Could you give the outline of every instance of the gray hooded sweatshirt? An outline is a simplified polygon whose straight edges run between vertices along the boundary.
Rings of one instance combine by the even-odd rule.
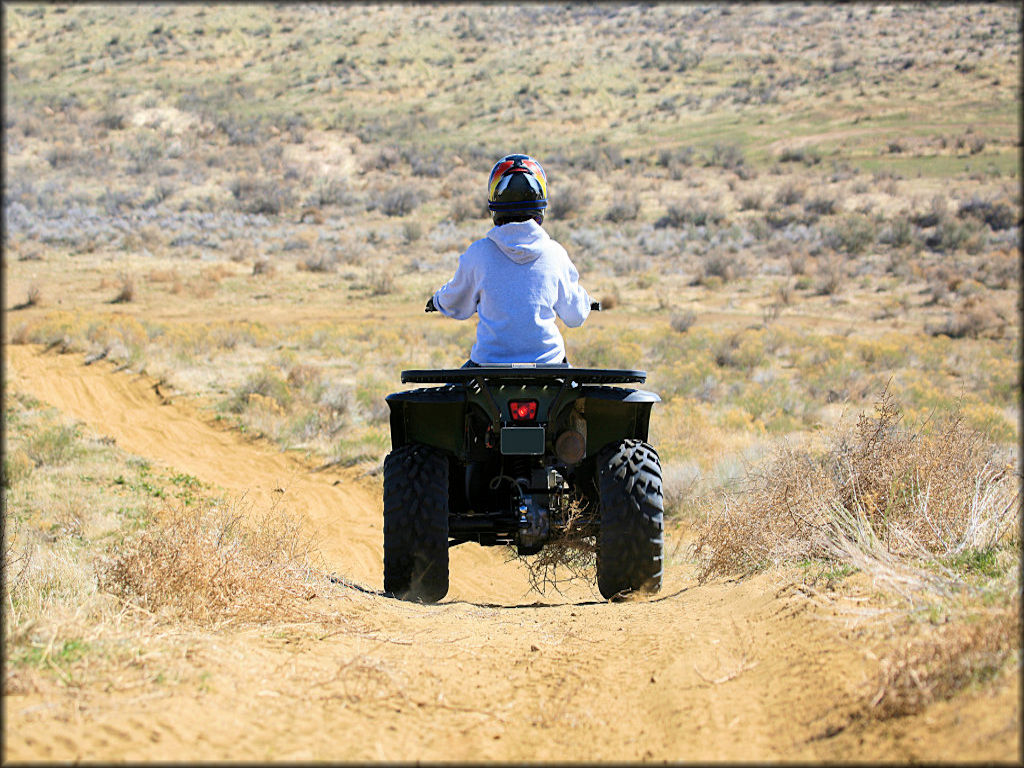
[[[579,327],[589,315],[591,300],[578,281],[579,275],[563,247],[548,236],[542,227],[532,219],[525,222],[513,222],[492,228],[485,237],[475,242],[461,255],[454,277],[434,294],[434,304],[442,314],[460,320],[469,318],[476,312],[479,316],[476,341],[469,358],[480,365],[519,363],[561,363],[566,355],[563,339],[555,322],[556,315],[569,327]]]

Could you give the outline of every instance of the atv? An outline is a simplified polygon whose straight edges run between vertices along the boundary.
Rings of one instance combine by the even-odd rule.
[[[449,583],[449,547],[470,541],[484,546],[514,545],[520,555],[536,554],[571,522],[595,533],[597,545],[597,586],[606,600],[634,591],[656,592],[661,588],[663,567],[663,500],[659,455],[647,441],[651,406],[661,399],[652,392],[613,385],[645,382],[645,371],[575,368],[568,365],[518,364],[431,370],[404,370],[401,383],[441,385],[406,390],[388,395],[392,448],[383,465],[384,592],[407,601],[437,602],[447,594]]]

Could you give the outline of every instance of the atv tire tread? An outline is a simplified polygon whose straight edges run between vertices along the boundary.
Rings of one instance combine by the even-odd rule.
[[[636,439],[625,439],[605,448],[597,457],[598,488],[601,522],[598,537],[597,570],[599,591],[607,600],[634,591],[657,592],[661,588],[663,576],[663,504],[662,473],[659,457],[653,446]]]
[[[429,446],[413,443],[396,448],[386,457],[383,468],[384,532],[384,592],[406,600],[432,603],[439,601],[447,594],[449,583],[448,530],[449,495],[448,488],[449,461],[445,454]]]

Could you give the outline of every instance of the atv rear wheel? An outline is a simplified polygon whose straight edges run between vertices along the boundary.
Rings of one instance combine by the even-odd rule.
[[[604,449],[597,458],[599,502],[601,524],[598,534],[597,571],[599,591],[607,599],[636,590],[655,592],[661,589],[663,573],[663,505],[662,474],[658,454],[651,445],[636,439],[625,439]]]
[[[447,457],[439,451],[428,446],[413,443],[399,447],[386,456],[383,472],[384,532],[384,591],[404,600],[427,602],[437,602],[447,594],[449,583],[448,533],[448,477],[449,465]]]

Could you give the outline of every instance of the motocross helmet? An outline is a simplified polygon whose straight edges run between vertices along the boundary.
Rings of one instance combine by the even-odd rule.
[[[542,224],[547,201],[547,186],[546,175],[541,165],[532,157],[522,154],[510,154],[498,161],[492,169],[488,183],[488,206],[495,226],[514,221],[522,221],[532,218]]]

